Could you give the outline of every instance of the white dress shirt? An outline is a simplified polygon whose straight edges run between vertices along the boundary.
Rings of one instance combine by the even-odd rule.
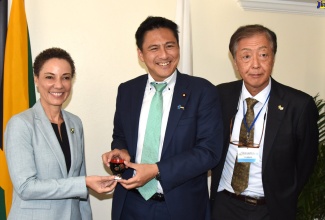
[[[148,117],[150,108],[151,101],[156,91],[154,87],[149,83],[155,82],[149,73],[148,75],[148,81],[146,86],[140,115],[138,133],[137,151],[135,161],[137,163],[141,163],[141,159],[143,146],[146,127]],[[166,82],[167,84],[166,88],[162,91],[163,99],[163,111],[161,127],[161,132],[159,150],[159,160],[160,160],[165,134],[171,105],[176,79],[177,73],[175,69],[175,72],[161,83]],[[158,188],[157,193],[163,193],[163,189],[158,181]]]
[[[271,87],[271,80],[269,80],[269,85],[265,88],[254,97],[250,94],[243,83],[242,90],[238,105],[238,109],[233,122],[232,139],[231,141],[239,141],[240,129],[244,113],[247,109],[247,105],[245,99],[250,97],[259,101],[254,107],[254,113],[255,117],[257,116],[259,111],[261,110],[260,114],[256,120],[254,127],[254,143],[258,144],[260,143],[258,160],[250,165],[249,177],[248,186],[242,194],[244,195],[257,196],[264,196],[264,193],[262,179],[262,160],[264,141],[265,129],[264,125],[264,131],[262,131],[264,122],[266,125],[266,117],[268,101],[268,97],[270,93]],[[218,189],[218,191],[226,190],[235,193],[231,185],[232,178],[234,166],[237,154],[238,146],[229,143],[229,148],[227,154],[220,182]]]

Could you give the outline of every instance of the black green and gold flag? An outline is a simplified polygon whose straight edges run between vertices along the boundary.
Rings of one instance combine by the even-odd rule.
[[[33,78],[32,62],[27,23],[24,0],[12,0],[6,39],[4,61],[3,84],[3,99],[2,106],[3,116],[2,137],[9,119],[14,115],[25,110],[30,107],[35,103],[35,90]],[[8,216],[12,200],[12,183],[11,183],[4,153],[2,148],[0,151],[0,186],[3,190],[5,210]]]
[[[3,81],[4,61],[5,45],[6,41],[7,27],[8,5],[8,0],[0,0],[0,94],[1,92],[0,99],[1,106],[0,111],[0,121],[1,125],[3,124],[3,104],[2,106],[3,100]],[[5,196],[5,192],[2,182],[0,185],[0,220],[5,220],[6,218],[6,209]],[[3,145],[2,134],[0,137],[0,150],[1,154],[0,159],[2,161],[4,156],[3,149]],[[0,168],[0,179],[6,178],[2,174],[4,169]],[[2,128],[2,126],[1,127],[0,125],[0,130],[1,134],[3,133]],[[4,164],[1,162],[1,166]]]

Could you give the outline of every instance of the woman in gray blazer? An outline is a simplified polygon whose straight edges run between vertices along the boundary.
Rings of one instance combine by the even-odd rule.
[[[10,220],[84,220],[91,220],[92,216],[87,187],[92,189],[99,193],[112,191],[117,184],[113,176],[86,176],[84,150],[84,139],[82,122],[79,117],[62,109],[62,105],[70,95],[75,69],[74,62],[71,57],[66,51],[59,48],[50,48],[40,53],[36,58],[34,64],[34,79],[40,98],[33,107],[12,117],[7,125],[4,138],[7,163],[14,188],[12,205],[8,218]]]

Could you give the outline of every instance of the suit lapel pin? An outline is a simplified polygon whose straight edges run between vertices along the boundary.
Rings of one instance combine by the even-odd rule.
[[[180,109],[185,110],[185,108],[183,106],[179,105],[178,104],[177,109]]]
[[[283,106],[279,105],[278,104],[278,109],[282,111],[284,108]]]
[[[182,93],[182,97],[185,98],[186,97],[186,93]]]
[[[70,131],[73,135],[74,133],[74,128],[71,128]]]

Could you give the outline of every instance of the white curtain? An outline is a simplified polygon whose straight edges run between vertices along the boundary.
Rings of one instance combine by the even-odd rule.
[[[178,67],[179,71],[186,74],[193,75],[192,48],[191,24],[190,9],[190,1],[188,0],[177,0],[176,15],[176,23],[178,24],[179,30],[180,55],[180,61]]]

